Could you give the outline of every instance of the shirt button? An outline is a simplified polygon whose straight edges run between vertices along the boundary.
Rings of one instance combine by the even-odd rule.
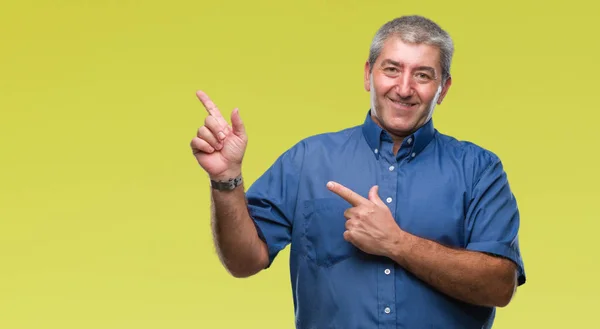
[[[374,153],[377,154],[378,153],[378,149],[374,149]]]
[[[391,203],[392,202],[392,198],[390,197],[389,196],[386,200],[387,203]]]
[[[390,269],[385,269],[384,272],[387,276],[388,275],[391,273]]]
[[[389,169],[389,171],[392,171],[396,168],[394,166],[390,166]]]
[[[386,307],[384,310],[385,313],[388,314],[392,311],[391,310],[389,307]]]
[[[409,138],[407,141],[408,144],[411,144],[412,142],[412,138]]]
[[[411,156],[413,159],[416,155],[416,153],[412,153]]]

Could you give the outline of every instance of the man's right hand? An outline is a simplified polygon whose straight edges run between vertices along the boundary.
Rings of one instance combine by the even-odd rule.
[[[203,125],[198,129],[197,136],[193,138],[190,145],[194,155],[202,168],[207,172],[211,179],[216,180],[226,180],[236,177],[241,174],[241,167],[248,140],[244,127],[237,108],[231,113],[231,125],[229,125],[216,106],[205,93],[201,91],[197,91],[196,95],[200,100],[208,113]]]

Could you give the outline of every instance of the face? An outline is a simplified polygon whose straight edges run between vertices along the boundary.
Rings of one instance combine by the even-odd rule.
[[[430,119],[436,104],[441,104],[451,84],[450,78],[442,85],[442,75],[439,48],[424,44],[416,44],[404,43],[400,38],[391,36],[387,39],[379,56],[373,66],[371,74],[369,63],[365,64],[365,89],[371,93],[371,113],[375,122],[395,137],[402,138],[413,133]]]

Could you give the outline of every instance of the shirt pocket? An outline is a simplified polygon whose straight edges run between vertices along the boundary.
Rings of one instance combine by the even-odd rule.
[[[344,239],[345,225],[346,219],[343,213],[352,206],[340,198],[319,198],[305,201],[303,210],[304,222],[303,238],[307,253],[307,257],[318,265],[324,267],[329,267],[357,254],[359,250],[353,245]]]

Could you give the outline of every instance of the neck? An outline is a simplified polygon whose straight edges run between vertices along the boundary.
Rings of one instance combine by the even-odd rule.
[[[396,156],[401,146],[403,139],[398,140],[394,139],[393,154]]]
[[[394,144],[393,149],[393,154],[396,155],[400,148],[405,136],[401,136],[394,133],[385,127],[384,126],[379,120],[376,115],[375,116],[372,112],[371,116],[374,122],[385,131],[389,134],[392,139]]]

